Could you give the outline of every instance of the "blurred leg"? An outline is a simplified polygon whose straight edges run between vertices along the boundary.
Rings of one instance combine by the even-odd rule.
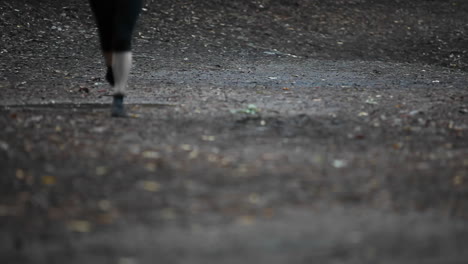
[[[124,94],[132,64],[132,59],[131,46],[133,31],[142,6],[142,0],[115,0],[116,9],[115,10],[112,48],[113,52],[112,63],[112,67],[115,83],[114,90],[114,94]]]
[[[114,95],[111,110],[111,115],[115,117],[126,117],[123,102],[124,94],[132,64],[132,59],[131,46],[133,31],[140,12],[142,7],[142,0],[89,0],[92,9],[95,16],[98,27],[102,50],[107,68],[106,78],[110,84],[114,86]]]
[[[132,37],[135,26],[142,7],[142,0],[114,0],[115,8],[115,12],[113,24],[113,34],[112,51],[117,52],[127,51],[131,51]]]
[[[89,0],[91,8],[93,12],[96,22],[98,30],[100,40],[101,48],[107,64],[109,62],[108,59],[112,57],[108,54],[112,52],[113,29],[114,27],[113,25],[115,9],[113,0]]]
[[[113,87],[115,83],[114,76],[112,68],[112,64],[113,60],[112,61],[113,53],[109,51],[110,52],[103,52],[104,57],[107,70],[105,78],[109,83]]]
[[[132,63],[132,55],[131,51],[126,51],[124,52],[117,52],[113,53],[112,66],[114,77],[115,82],[114,89],[114,94],[119,94],[124,95],[126,86],[128,81],[128,77],[131,69]]]
[[[115,4],[113,0],[89,0],[90,5],[94,15],[98,29],[101,47],[103,54],[105,63],[107,67],[107,72],[105,77],[108,82],[114,87],[114,79],[112,69],[112,51],[113,35],[114,25],[113,27],[115,8]]]

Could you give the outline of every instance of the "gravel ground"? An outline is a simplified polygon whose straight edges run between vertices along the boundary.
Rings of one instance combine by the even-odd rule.
[[[17,0],[0,2],[0,127],[0,244],[0,262],[7,263],[231,263],[466,263],[468,259],[468,108],[467,99],[468,3],[461,1],[381,1],[359,0],[333,1],[280,0],[262,1],[147,1],[135,37],[135,64],[126,101],[131,118],[115,119],[109,117],[110,88],[103,80],[104,71],[93,20],[86,2]]]

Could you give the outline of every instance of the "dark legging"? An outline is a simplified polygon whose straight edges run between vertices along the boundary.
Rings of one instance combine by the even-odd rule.
[[[133,30],[142,7],[142,0],[89,0],[91,8],[94,14],[97,24],[99,32],[101,47],[104,52],[122,52],[131,50],[131,42]]]

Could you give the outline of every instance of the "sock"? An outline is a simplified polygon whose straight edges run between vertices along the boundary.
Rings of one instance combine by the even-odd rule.
[[[129,51],[125,52],[119,52],[113,53],[112,68],[113,75],[115,83],[114,88],[114,94],[124,95],[131,67],[132,61],[132,53]]]

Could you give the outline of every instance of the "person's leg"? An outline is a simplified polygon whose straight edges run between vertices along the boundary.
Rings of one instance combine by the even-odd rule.
[[[94,15],[98,29],[101,47],[103,54],[105,63],[107,67],[106,79],[113,87],[114,81],[112,69],[112,54],[113,32],[113,25],[115,9],[115,5],[113,0],[89,0],[90,5]]]
[[[115,94],[124,94],[130,71],[131,70],[132,58],[131,48],[133,31],[141,9],[142,7],[142,0],[115,0],[116,8],[114,19],[114,23],[112,45],[113,54],[112,59],[112,65],[115,82]]]
[[[112,68],[115,82],[114,89],[114,94],[119,94],[124,95],[126,86],[128,81],[128,79],[132,64],[132,51],[123,51],[121,52],[114,52],[112,59]]]
[[[112,64],[112,69],[115,81],[114,90],[113,102],[111,110],[111,115],[114,117],[125,117],[126,115],[125,109],[123,103],[125,92],[125,87],[127,83],[129,74],[131,69],[132,59],[132,53],[129,51],[125,52],[117,52],[113,53]]]
[[[105,77],[111,86],[114,86],[115,83],[114,78],[112,67],[113,57],[113,53],[110,51],[104,51],[103,54],[105,60],[106,68],[107,66],[107,71]]]
[[[112,63],[112,69],[115,82],[114,89],[114,100],[112,110],[112,116],[125,116],[125,111],[123,105],[123,98],[125,94],[126,87],[132,64],[132,57],[131,46],[133,31],[142,6],[142,0],[115,0],[116,8],[116,12],[114,18],[114,23],[112,49],[113,50]]]

